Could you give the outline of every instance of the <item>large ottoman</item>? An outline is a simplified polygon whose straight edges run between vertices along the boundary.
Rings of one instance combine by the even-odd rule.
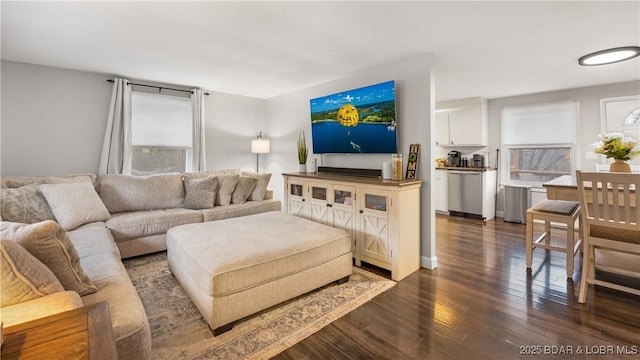
[[[268,212],[259,214],[217,221],[177,226],[167,231],[167,253],[169,269],[190,297],[208,323],[216,336],[231,329],[237,320],[335,281],[340,283],[347,281],[352,272],[351,238],[348,232],[280,212]]]

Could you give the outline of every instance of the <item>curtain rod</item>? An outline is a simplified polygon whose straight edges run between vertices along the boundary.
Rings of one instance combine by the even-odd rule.
[[[141,84],[137,83],[127,82],[127,85],[143,86],[144,87],[156,88],[160,91],[159,92],[163,90],[163,89],[175,91],[193,93],[193,91],[173,88],[156,86],[150,85]],[[112,83],[115,81],[113,80],[108,78],[107,82]],[[209,95],[211,95],[207,92],[203,93],[208,96]]]

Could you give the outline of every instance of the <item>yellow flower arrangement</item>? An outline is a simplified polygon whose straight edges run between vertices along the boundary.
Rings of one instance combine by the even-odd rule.
[[[621,132],[612,132],[608,133],[602,133],[598,135],[599,141],[593,144],[594,152],[600,154],[602,154],[609,158],[626,161],[640,155],[640,144],[632,138],[623,136],[625,135]]]

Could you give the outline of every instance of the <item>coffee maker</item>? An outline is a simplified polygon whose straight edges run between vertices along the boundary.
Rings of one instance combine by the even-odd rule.
[[[476,168],[484,168],[486,167],[485,163],[485,159],[484,155],[478,154],[474,154],[473,157],[473,167]]]
[[[447,162],[448,166],[453,167],[460,167],[461,165],[461,153],[458,151],[452,151],[448,153],[448,157]]]

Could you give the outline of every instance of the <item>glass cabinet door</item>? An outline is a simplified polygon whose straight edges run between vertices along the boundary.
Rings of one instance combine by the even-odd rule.
[[[363,260],[389,262],[390,256],[388,218],[388,210],[390,198],[389,193],[381,190],[367,189],[361,189],[361,194],[362,198],[359,201],[360,211],[360,248],[359,250]]]
[[[334,203],[348,206],[352,206],[353,204],[353,190],[334,189]]]
[[[367,209],[380,211],[385,212],[387,211],[387,197],[383,195],[365,193],[364,198],[365,196],[365,208]]]
[[[311,189],[311,195],[313,199],[320,200],[327,200],[327,188],[323,187],[312,186]]]
[[[289,193],[290,195],[302,197],[303,195],[303,186],[304,185],[300,184],[291,183]]]

